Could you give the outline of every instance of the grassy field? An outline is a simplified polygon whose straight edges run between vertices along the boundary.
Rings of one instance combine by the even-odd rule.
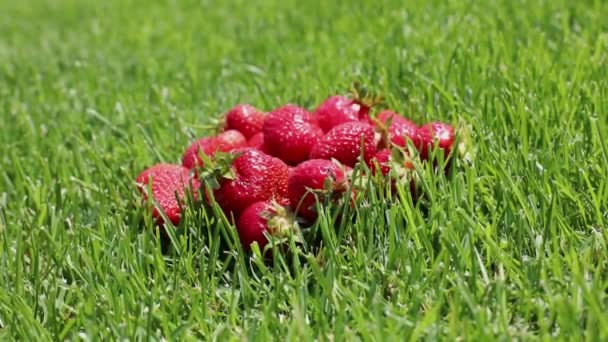
[[[608,20],[608,3],[601,1],[397,1],[158,1],[33,1],[0,1],[0,340],[198,339],[317,340],[462,339],[608,339]],[[164,253],[152,230],[137,227],[142,214],[131,206],[138,198],[133,179],[139,171],[159,161],[176,162],[191,139],[208,133],[208,122],[236,103],[247,102],[267,110],[291,101],[312,109],[329,94],[343,93],[355,79],[384,94],[390,106],[420,123],[436,119],[470,124],[476,155],[472,165],[459,165],[454,176],[429,180],[429,200],[415,206],[405,197],[395,203],[373,198],[359,210],[357,223],[336,231],[326,219],[319,223],[324,246],[319,255],[303,253],[300,265],[266,267],[238,252],[222,253],[219,240],[231,230],[190,209],[170,253]]]

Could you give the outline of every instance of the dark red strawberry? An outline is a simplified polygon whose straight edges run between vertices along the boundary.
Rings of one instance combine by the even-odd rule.
[[[332,161],[323,159],[312,159],[304,162],[293,168],[288,181],[288,194],[291,207],[296,210],[299,216],[312,220],[316,219],[317,215],[315,208],[315,195],[308,190],[310,190],[328,193],[338,196],[349,187],[345,175],[344,169]]]
[[[396,113],[389,110],[385,110],[379,114],[377,118],[382,124],[386,124],[390,119],[390,125],[388,128],[389,139],[394,144],[401,147],[407,147],[406,139],[410,139],[414,143],[414,147],[418,145],[417,132],[418,128],[415,123],[400,116]]]
[[[180,165],[166,164],[157,164],[141,172],[136,178],[136,184],[138,189],[142,194],[144,201],[148,201],[149,195],[148,191],[150,188],[152,197],[173,224],[177,226],[179,224],[181,216],[179,201],[184,201],[186,190],[193,189],[192,195],[195,200],[198,196],[198,190],[200,183],[195,179],[190,177],[188,169]],[[156,205],[154,205],[154,209],[152,214],[158,225],[162,225],[164,221]],[[190,189],[190,182],[192,186]]]
[[[453,148],[455,136],[454,135],[454,130],[452,126],[446,123],[440,122],[431,122],[420,127],[417,132],[418,143],[417,147],[419,148],[420,154],[422,160],[427,160],[434,148],[438,148],[444,151],[445,158],[447,158]]]
[[[251,148],[246,148],[233,151],[234,154],[239,155],[232,161],[229,174],[224,174],[219,177],[218,184],[218,188],[214,190],[214,196],[216,201],[228,217],[232,213],[237,217],[243,210],[254,202],[274,200],[278,202],[284,202],[287,197],[287,184],[290,168],[279,159],[268,155],[258,150]]]
[[[238,130],[228,130],[222,133],[221,133],[214,137],[204,137],[194,142],[187,148],[182,157],[182,165],[187,168],[190,169],[197,167],[202,167],[203,163],[200,157],[199,153],[204,153],[205,155],[212,156],[218,151],[225,152],[238,148],[246,147],[247,141],[243,135]]]
[[[261,132],[266,114],[254,107],[248,104],[240,104],[231,109],[225,116],[225,130],[230,130],[232,129],[237,130],[243,134],[248,140],[257,133]]]
[[[262,253],[264,248],[269,242],[266,234],[278,238],[283,238],[289,236],[290,232],[295,233],[298,228],[293,215],[283,206],[277,203],[269,201],[260,201],[252,204],[245,209],[240,216],[236,225],[240,240],[245,250],[250,251],[252,243],[257,243]]]
[[[363,140],[363,152],[364,160],[367,161],[376,154],[377,140],[374,127],[369,124],[358,122],[348,122],[332,128],[311,150],[310,155],[310,159],[330,159],[334,158],[343,164],[353,168],[361,154],[361,145]]]
[[[355,121],[359,121],[370,124],[369,113],[370,108],[366,105],[357,100],[338,95],[336,96],[331,96],[318,106],[315,112],[315,118],[317,119],[319,127],[326,133],[334,127],[347,122]]]
[[[265,147],[271,155],[279,158],[289,165],[296,165],[303,161],[308,159],[309,154],[312,147],[322,136],[323,132],[317,125],[312,115],[306,110],[300,107],[294,105],[288,104],[273,111],[268,114],[264,122],[263,130]]]

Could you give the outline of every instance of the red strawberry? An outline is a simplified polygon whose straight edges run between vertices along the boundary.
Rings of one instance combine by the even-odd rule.
[[[427,160],[435,146],[444,151],[445,158],[447,158],[453,147],[455,137],[453,127],[446,123],[440,122],[431,122],[420,127],[417,133],[418,143],[417,147],[419,148],[422,161],[423,160]]]
[[[410,190],[414,198],[416,191],[413,175],[414,165],[409,157],[403,155],[400,151],[396,150],[392,151],[388,149],[383,149],[378,151],[372,160],[368,163],[374,175],[378,172],[378,167],[384,177],[390,177],[391,187],[393,193],[397,192],[395,187],[397,182],[410,182]]]
[[[338,195],[347,189],[348,186],[344,170],[335,163],[329,160],[321,159],[310,159],[293,168],[288,181],[288,194],[291,206],[302,217],[313,220],[318,216],[314,209],[315,203],[315,195],[307,190],[315,190],[328,191],[336,195]]]
[[[385,110],[379,114],[377,118],[381,123],[385,124],[391,119],[391,123],[388,129],[389,139],[394,144],[401,147],[407,147],[406,139],[411,139],[415,146],[418,146],[417,132],[418,128],[416,124],[411,121],[399,116],[399,114],[389,110]]]
[[[225,130],[230,130],[232,129],[237,130],[243,134],[248,140],[257,133],[261,132],[266,114],[254,107],[248,104],[240,104],[231,109],[226,115],[225,120]]]
[[[369,160],[376,152],[376,141],[375,130],[372,125],[359,122],[348,122],[332,128],[311,150],[310,155],[310,159],[330,159],[334,158],[343,164],[354,168],[361,153],[361,143],[363,137],[363,152],[365,161]]]
[[[369,106],[363,104],[359,101],[338,95],[336,96],[332,96],[325,100],[315,111],[315,116],[321,129],[326,133],[334,127],[347,122],[356,121],[360,121],[366,123],[371,123],[369,117]]]
[[[231,129],[232,130],[227,130],[217,135],[216,137],[219,142],[220,148],[219,150],[224,152],[227,151],[238,148],[246,147],[247,143],[247,139],[245,137],[241,132],[237,130]]]
[[[287,182],[289,174],[289,167],[279,159],[270,156],[258,150],[251,148],[246,148],[233,151],[239,154],[232,162],[230,169],[231,176],[224,175],[218,182],[220,186],[214,190],[214,196],[216,201],[223,210],[229,217],[231,212],[237,217],[246,207],[255,202],[262,201],[267,201],[275,199],[279,202],[284,201],[287,196]]]
[[[368,165],[371,169],[374,175],[378,172],[377,168],[379,167],[382,175],[386,176],[389,174],[391,167],[390,168],[391,151],[388,149],[382,149],[376,153],[373,159],[371,159]]]
[[[294,105],[288,104],[273,111],[268,114],[264,122],[263,132],[264,134],[264,142],[269,154],[279,158],[289,165],[296,165],[307,159],[312,147],[323,134],[322,130],[318,127],[312,115],[306,110],[300,107]]]
[[[254,135],[249,139],[247,144],[249,148],[250,147],[255,148],[259,150],[263,150],[264,142],[264,136],[262,132],[259,132]]]
[[[191,169],[197,167],[202,167],[203,163],[199,155],[201,152],[209,156],[213,156],[218,151],[226,152],[238,148],[244,147],[248,144],[245,138],[238,130],[228,130],[214,137],[204,137],[196,141],[189,146],[182,157],[182,165],[187,168]]]
[[[409,157],[404,157],[400,152],[396,151],[392,151],[389,149],[382,149],[375,154],[374,158],[369,161],[368,164],[374,174],[378,173],[377,172],[378,165],[383,176],[387,176],[391,170],[394,170],[396,166],[401,174],[406,170],[414,170],[414,165]],[[399,153],[399,158],[395,158],[393,157],[395,153]]]
[[[288,237],[289,232],[297,229],[297,225],[293,216],[289,213],[287,209],[279,204],[268,201],[260,201],[252,204],[246,208],[240,216],[236,225],[241,243],[248,252],[251,248],[251,244],[257,243],[262,253],[264,248],[269,243],[266,233],[276,238]]]
[[[180,201],[184,200],[186,190],[188,189],[192,181],[192,189],[199,189],[200,183],[195,179],[190,179],[189,170],[183,166],[168,164],[157,164],[141,172],[136,178],[136,184],[138,189],[142,194],[145,201],[148,199],[148,186],[151,181],[150,188],[152,197],[157,202],[159,207],[163,210],[169,220],[175,225],[179,224],[181,216],[180,207],[178,203],[178,197]],[[164,221],[156,206],[154,206],[153,217],[159,225],[163,225]],[[197,198],[199,192],[193,191],[193,198]]]

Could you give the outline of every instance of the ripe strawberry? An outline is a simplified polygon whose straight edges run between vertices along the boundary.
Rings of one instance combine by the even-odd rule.
[[[389,173],[391,168],[390,164],[391,156],[391,151],[388,149],[382,149],[375,154],[374,158],[369,161],[368,165],[371,169],[373,175],[377,174],[379,166],[381,174],[386,177]]]
[[[383,176],[388,176],[391,170],[396,171],[402,174],[407,170],[414,170],[414,164],[408,156],[404,156],[400,151],[392,151],[389,149],[382,149],[375,154],[374,158],[369,161],[368,165],[371,169],[373,174],[377,173],[379,167],[381,172]],[[397,155],[397,158],[394,156]]]
[[[315,196],[308,189],[322,191],[338,196],[347,189],[348,185],[344,170],[338,165],[330,160],[320,159],[310,159],[293,168],[288,180],[288,194],[291,207],[302,217],[312,220],[316,219],[317,215],[315,208]]]
[[[240,216],[236,225],[240,240],[245,250],[250,251],[252,243],[257,243],[262,253],[264,248],[269,242],[266,233],[276,238],[280,238],[287,237],[291,231],[295,232],[298,228],[294,216],[282,205],[269,201],[260,201],[252,204],[246,208]]]
[[[386,124],[390,119],[390,125],[388,128],[389,139],[394,144],[401,147],[407,147],[406,139],[411,139],[415,146],[417,146],[418,142],[417,132],[418,128],[416,124],[411,121],[399,116],[399,114],[389,110],[385,110],[379,114],[377,118],[382,124]]]
[[[397,150],[383,149],[378,151],[372,160],[368,164],[372,171],[372,174],[377,174],[378,168],[384,177],[390,177],[391,187],[393,193],[396,193],[396,186],[397,182],[409,182],[412,195],[412,197],[415,197],[416,191],[416,185],[413,176],[414,165],[408,156]]]
[[[178,225],[181,217],[180,207],[178,201],[184,201],[186,190],[188,190],[191,182],[193,191],[192,196],[196,199],[198,195],[197,189],[201,186],[197,179],[190,179],[189,170],[183,166],[168,164],[157,164],[141,172],[136,178],[136,185],[146,202],[149,197],[148,188],[151,181],[150,189],[152,197],[168,218],[174,225]],[[155,204],[152,214],[158,225],[162,225],[164,221]]]
[[[200,157],[199,153],[203,153],[209,156],[213,156],[218,151],[226,152],[238,148],[244,147],[247,145],[247,141],[243,135],[237,130],[228,130],[213,137],[204,137],[194,142],[187,148],[182,157],[182,165],[187,168],[190,169],[197,167],[202,167],[203,163]]]
[[[228,111],[225,117],[225,130],[237,130],[243,134],[247,140],[249,139],[257,133],[261,132],[266,114],[254,107],[248,104],[240,104]]]
[[[363,152],[364,160],[367,161],[376,153],[377,140],[374,127],[372,125],[359,122],[348,122],[333,128],[320,140],[315,144],[310,153],[310,159],[329,159],[334,158],[343,164],[352,167],[354,167],[361,153],[361,143],[363,137]]]
[[[418,145],[417,146],[420,151],[421,160],[427,160],[431,154],[431,152],[436,146],[440,149],[444,151],[445,158],[447,158],[453,147],[455,137],[454,134],[454,130],[452,126],[446,123],[440,122],[431,122],[420,127],[417,132]]]
[[[334,127],[347,122],[358,121],[370,124],[369,113],[370,107],[357,100],[338,95],[336,96],[331,96],[318,106],[315,112],[315,116],[321,129],[326,133]]]
[[[288,104],[269,113],[265,119],[263,129],[265,147],[271,155],[279,158],[289,165],[296,165],[307,159],[312,147],[323,134],[322,130],[318,127],[312,115],[306,110],[300,107],[290,104]]]
[[[262,132],[259,132],[254,135],[249,139],[247,143],[248,147],[250,147],[263,151],[264,149],[264,136]]]
[[[247,139],[245,137],[241,132],[237,130],[231,129],[232,130],[227,130],[217,135],[216,138],[218,140],[220,147],[220,151],[226,152],[228,148],[229,150],[244,147],[246,147],[247,143]]]
[[[272,157],[258,150],[251,148],[242,148],[232,152],[239,155],[232,162],[230,166],[230,175],[226,174],[220,176],[218,182],[218,186],[214,191],[214,195],[215,199],[218,204],[229,217],[231,212],[237,217],[243,210],[254,202],[274,200],[281,202],[287,198],[287,184],[290,168],[278,158]]]

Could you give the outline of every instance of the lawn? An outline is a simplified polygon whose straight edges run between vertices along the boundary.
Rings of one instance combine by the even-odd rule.
[[[526,339],[608,340],[608,44],[608,3],[601,1],[468,1],[296,1],[151,1],[34,0],[0,2],[0,340],[110,340],[125,339],[310,340]],[[225,244],[237,246],[233,230],[200,211],[188,209],[183,225],[166,252],[148,221],[141,229],[134,178],[141,170],[157,162],[179,162],[182,151],[194,138],[210,133],[212,120],[237,103],[250,103],[268,111],[290,101],[312,109],[330,94],[344,93],[355,80],[384,95],[389,106],[420,124],[433,120],[468,124],[475,153],[471,163],[457,163],[451,176],[429,179],[426,200],[414,204],[402,191],[397,202],[374,197],[358,210],[356,223],[334,227],[329,217],[317,222],[323,246],[319,252],[303,251],[298,258],[270,267],[236,249],[227,253]]]

